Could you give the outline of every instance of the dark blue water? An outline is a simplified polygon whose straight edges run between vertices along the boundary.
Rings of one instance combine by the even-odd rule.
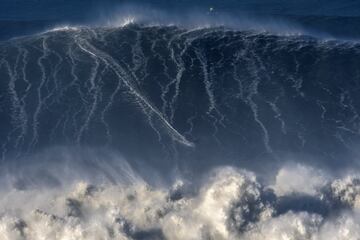
[[[107,147],[116,149],[129,158],[140,159],[160,167],[171,168],[175,164],[199,168],[225,163],[258,167],[278,164],[287,155],[306,156],[307,161],[330,166],[351,165],[358,154],[354,148],[358,141],[358,71],[359,47],[356,40],[360,35],[359,3],[352,1],[313,2],[309,1],[250,1],[246,2],[228,1],[173,1],[133,2],[59,1],[2,1],[0,14],[1,60],[1,112],[0,137],[3,161],[17,161],[25,156],[56,146],[76,146]],[[124,27],[118,27],[130,16],[135,23]],[[211,28],[190,30],[198,26],[206,26],[207,21]],[[61,30],[47,31],[57,26],[69,26]],[[166,27],[171,22],[174,26]]]
[[[2,161],[19,161],[30,154],[56,146],[103,148],[116,149],[129,159],[141,160],[160,169],[169,169],[173,167],[201,169],[222,164],[232,164],[257,169],[275,167],[282,164],[284,159],[301,157],[305,162],[333,168],[344,167],[355,164],[357,155],[356,146],[359,142],[359,64],[360,44],[352,41],[324,40],[308,36],[292,36],[236,30],[218,27],[191,30],[177,27],[149,27],[133,24],[123,27],[65,28],[2,42],[0,46],[1,54],[1,131]]]

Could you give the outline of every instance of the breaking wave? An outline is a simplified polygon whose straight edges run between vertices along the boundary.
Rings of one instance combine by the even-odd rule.
[[[272,184],[261,183],[253,172],[231,167],[216,168],[198,179],[198,184],[178,177],[170,187],[150,185],[127,167],[126,171],[131,180],[117,183],[105,182],[94,185],[89,181],[77,180],[63,188],[35,188],[23,190],[14,189],[4,194],[0,201],[1,212],[0,217],[0,234],[4,240],[73,239],[81,240],[120,239],[218,239],[262,239],[292,239],[296,240],[331,239],[338,240],[359,238],[360,177],[356,173],[337,178],[326,176],[324,172],[305,165],[295,164],[281,168]]]
[[[131,18],[117,26],[87,27],[59,27],[42,33],[0,42],[0,145],[1,157],[0,182],[0,236],[7,240],[70,239],[83,240],[118,239],[291,239],[296,240],[359,239],[360,178],[358,167],[358,147],[360,142],[359,87],[360,44],[355,41],[326,40],[302,34],[279,34],[255,30],[239,30],[215,26],[194,28],[134,24]]]

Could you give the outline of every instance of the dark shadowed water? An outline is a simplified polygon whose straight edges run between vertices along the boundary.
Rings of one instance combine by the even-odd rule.
[[[283,1],[277,0],[229,1],[132,1],[2,0],[0,7],[0,239],[28,240],[49,239],[103,240],[112,239],[137,240],[144,239],[195,240],[204,239],[286,240],[345,240],[360,239],[359,225],[360,187],[359,161],[360,127],[360,4],[356,1]]]

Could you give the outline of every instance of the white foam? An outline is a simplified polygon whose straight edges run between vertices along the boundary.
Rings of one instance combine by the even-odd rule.
[[[50,32],[65,31],[76,31],[80,29],[79,27],[67,25],[63,25],[65,26],[58,26],[50,29],[45,32]]]
[[[295,164],[293,165],[285,166],[281,168],[276,176],[276,182],[274,186],[275,193],[279,196],[288,195],[294,193],[300,193],[304,194],[315,195],[323,186],[327,184],[328,180],[328,177],[323,171],[299,164]]]
[[[178,240],[183,239],[194,240],[211,239],[280,240],[351,240],[359,239],[360,233],[359,217],[357,211],[357,201],[360,195],[358,178],[349,175],[341,179],[328,179],[329,182],[315,181],[318,185],[310,187],[311,191],[300,190],[307,187],[308,181],[297,181],[288,188],[278,188],[293,179],[285,177],[284,171],[300,174],[306,172],[304,176],[316,180],[318,170],[305,166],[298,165],[291,169],[287,166],[279,171],[276,186],[280,191],[281,196],[269,195],[265,189],[272,188],[259,183],[254,173],[248,171],[230,167],[215,168],[204,180],[202,185],[194,192],[186,192],[187,185],[181,179],[168,188],[151,186],[142,180],[113,184],[104,182],[96,186],[84,181],[77,181],[65,187],[21,190],[12,189],[2,195],[0,202],[0,236],[5,240],[71,239],[82,240],[117,239],[136,239],[139,235],[153,238]],[[330,214],[322,215],[306,209],[299,212],[290,209],[281,214],[277,213],[277,201],[292,194],[294,190],[298,192],[309,193],[325,204],[329,202],[348,204],[349,208],[331,209]],[[294,199],[300,206],[303,199]],[[334,212],[339,210],[340,214]]]

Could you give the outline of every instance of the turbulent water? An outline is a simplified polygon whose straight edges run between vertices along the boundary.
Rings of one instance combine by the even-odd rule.
[[[360,176],[357,171],[358,149],[360,137],[360,107],[359,88],[360,44],[356,41],[327,40],[306,35],[236,30],[224,27],[186,28],[171,26],[151,26],[131,23],[120,27],[65,27],[0,42],[0,129],[2,197],[0,201],[0,239],[280,239],[359,239]]]
[[[0,234],[4,240],[29,239],[74,239],[78,240],[121,239],[246,239],[252,240],[277,239],[315,240],[342,239],[359,239],[359,234],[360,179],[358,175],[350,175],[336,179],[331,178],[322,171],[299,165],[284,167],[277,174],[275,184],[270,186],[259,184],[254,173],[234,168],[217,168],[202,179],[204,183],[196,189],[189,186],[188,182],[179,179],[169,188],[155,188],[148,185],[144,180],[137,176],[124,164],[121,172],[123,179],[122,184],[103,184],[95,186],[82,181],[66,189],[32,189],[25,191],[10,191],[0,201],[1,208],[6,211],[0,217]]]

